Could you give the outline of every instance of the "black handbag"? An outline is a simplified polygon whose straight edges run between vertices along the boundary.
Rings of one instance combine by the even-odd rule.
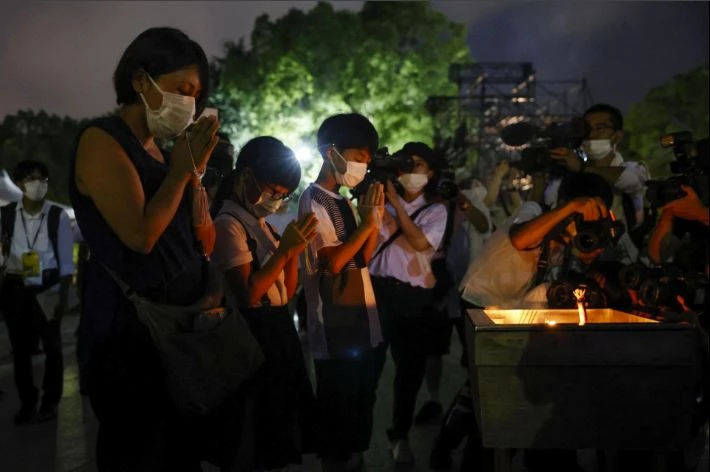
[[[260,347],[239,311],[234,307],[218,307],[224,297],[218,273],[210,276],[212,282],[202,299],[190,306],[180,306],[155,303],[137,294],[110,269],[104,266],[130,301],[134,304],[138,318],[147,328],[156,347],[165,370],[168,387],[174,406],[179,413],[189,416],[203,415],[212,412],[234,394],[242,383],[253,375],[263,362],[264,358]]]

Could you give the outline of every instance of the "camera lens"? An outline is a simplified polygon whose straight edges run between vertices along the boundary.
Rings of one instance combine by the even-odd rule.
[[[637,264],[631,264],[623,267],[619,274],[620,281],[623,287],[627,289],[636,289],[641,282],[642,277],[643,273],[643,268]]]
[[[661,292],[661,288],[658,282],[654,280],[648,280],[643,283],[639,289],[639,297],[645,304],[650,305],[656,305],[660,298]]]
[[[573,299],[572,291],[575,289],[572,285],[565,282],[560,282],[558,281],[551,284],[547,291],[548,308],[571,308],[575,306],[575,302]]]
[[[600,247],[600,240],[599,235],[594,232],[590,231],[582,231],[577,234],[576,239],[576,247],[582,252],[587,253],[591,252]]]

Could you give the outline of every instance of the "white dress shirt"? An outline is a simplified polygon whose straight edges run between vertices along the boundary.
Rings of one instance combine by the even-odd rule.
[[[16,214],[10,252],[6,267],[7,273],[21,275],[23,271],[22,255],[32,250],[38,253],[43,270],[58,268],[60,276],[69,276],[74,273],[73,254],[73,234],[69,216],[64,209],[60,214],[57,238],[57,249],[59,253],[59,263],[49,240],[48,221],[49,208],[53,204],[46,199],[40,212],[34,215],[30,215],[24,210],[22,201],[17,203]]]

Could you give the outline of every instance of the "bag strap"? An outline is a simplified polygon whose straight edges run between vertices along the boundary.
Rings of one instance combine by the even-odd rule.
[[[374,255],[371,260],[373,260],[377,257],[398,238],[403,234],[403,230],[399,227],[380,247]],[[432,206],[438,202],[430,202],[421,207],[408,216],[414,221],[418,215],[428,208]]]
[[[5,261],[8,258],[13,237],[16,214],[17,203],[13,202],[0,208],[0,222],[1,226],[0,231],[0,242],[2,245],[2,250]]]
[[[117,273],[110,268],[103,262],[97,261],[107,272],[117,284],[127,298],[132,300],[136,295],[134,290],[119,277]]]
[[[236,213],[223,208],[222,212],[231,216],[243,227],[247,238],[247,246],[252,255],[252,261],[251,265],[252,275],[262,268],[257,255],[257,244],[256,240],[242,220]],[[268,297],[268,290],[260,299],[262,306],[270,306],[271,303]],[[276,233],[269,223],[266,223],[268,228],[274,236]]]
[[[448,201],[447,210],[447,217],[445,230],[439,250],[440,252],[445,253],[450,243],[453,231],[454,215],[454,211],[456,203],[454,200]]]

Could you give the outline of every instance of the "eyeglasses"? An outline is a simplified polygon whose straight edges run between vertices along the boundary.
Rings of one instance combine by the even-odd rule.
[[[266,189],[270,194],[270,199],[275,201],[277,200],[281,200],[284,202],[288,202],[292,197],[290,193],[286,192],[278,192],[267,186]],[[255,183],[260,194],[264,192],[255,177],[251,173],[254,183]]]

